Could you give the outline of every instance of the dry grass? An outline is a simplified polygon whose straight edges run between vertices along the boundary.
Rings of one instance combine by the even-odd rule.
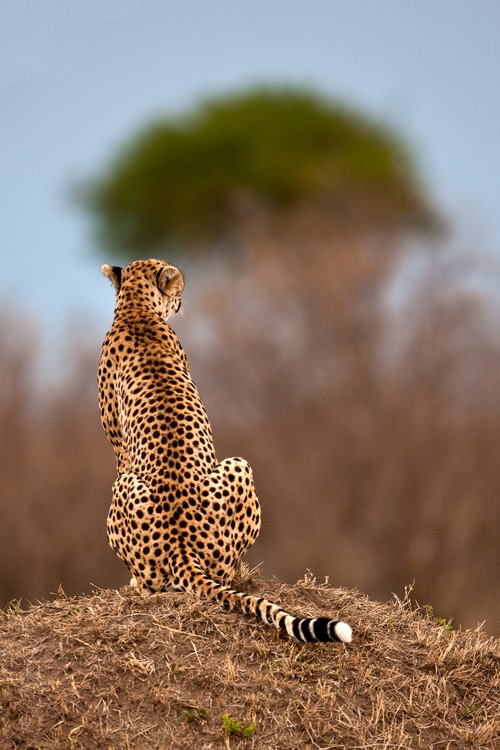
[[[494,749],[500,741],[499,642],[478,630],[455,631],[445,622],[437,622],[427,609],[414,609],[407,598],[380,605],[359,594],[322,585],[308,577],[291,587],[244,570],[240,582],[248,591],[259,591],[297,613],[332,613],[352,623],[356,637],[350,646],[294,644],[259,622],[180,593],[140,598],[129,589],[97,591],[90,597],[70,598],[64,595],[21,612],[12,606],[0,614],[0,748],[91,750],[96,747],[114,750],[157,748],[324,748]]]

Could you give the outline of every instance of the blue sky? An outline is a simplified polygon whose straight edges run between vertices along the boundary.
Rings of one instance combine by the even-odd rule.
[[[33,314],[42,327],[63,325],[77,316],[88,321],[89,328],[104,331],[110,321],[114,300],[98,266],[111,259],[93,253],[86,218],[71,206],[67,193],[71,183],[98,170],[123,140],[150,117],[188,107],[200,97],[256,83],[269,82],[306,84],[352,103],[398,127],[411,141],[433,196],[461,225],[472,226],[484,248],[500,252],[500,2],[493,0],[197,0],[0,0],[0,123],[1,259],[0,296]]]

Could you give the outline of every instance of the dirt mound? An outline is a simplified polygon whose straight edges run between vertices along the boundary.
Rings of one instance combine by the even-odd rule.
[[[260,622],[181,593],[141,598],[129,589],[100,591],[89,597],[69,598],[63,595],[22,612],[12,605],[0,614],[0,748],[31,750],[94,750],[217,748],[368,748],[483,749],[500,747],[500,642],[479,630],[454,631],[448,622],[435,618],[429,608],[415,609],[406,598],[380,605],[357,593],[319,585],[308,576],[293,587],[244,571],[238,583],[251,593],[259,592],[296,614],[327,614],[347,620],[353,627],[354,639],[350,646],[294,643]]]

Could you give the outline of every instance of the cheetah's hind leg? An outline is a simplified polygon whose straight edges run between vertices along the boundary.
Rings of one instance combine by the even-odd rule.
[[[142,595],[165,589],[165,575],[163,569],[160,570],[155,557],[148,553],[147,544],[147,530],[145,526],[150,524],[152,506],[154,507],[149,487],[132,472],[120,475],[113,485],[113,497],[107,520],[107,526],[108,538],[110,545],[117,555],[128,567],[132,575],[130,586]]]
[[[204,549],[198,551],[200,559],[206,571],[220,581],[226,584],[231,582],[238,564],[242,556],[254,544],[260,529],[260,505],[254,487],[252,470],[249,464],[243,458],[226,458],[215,469],[202,480],[200,488],[200,500],[203,519],[202,527],[204,542]]]

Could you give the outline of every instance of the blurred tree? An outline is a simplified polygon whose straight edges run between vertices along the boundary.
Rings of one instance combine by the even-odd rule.
[[[436,229],[439,222],[424,193],[412,159],[403,141],[384,125],[374,122],[357,111],[304,90],[288,88],[262,88],[206,101],[187,114],[148,125],[125,144],[100,176],[81,185],[76,195],[95,218],[99,245],[131,258],[164,251],[207,250],[207,245],[237,249],[242,226],[287,218],[298,206],[311,205],[336,226]]]

